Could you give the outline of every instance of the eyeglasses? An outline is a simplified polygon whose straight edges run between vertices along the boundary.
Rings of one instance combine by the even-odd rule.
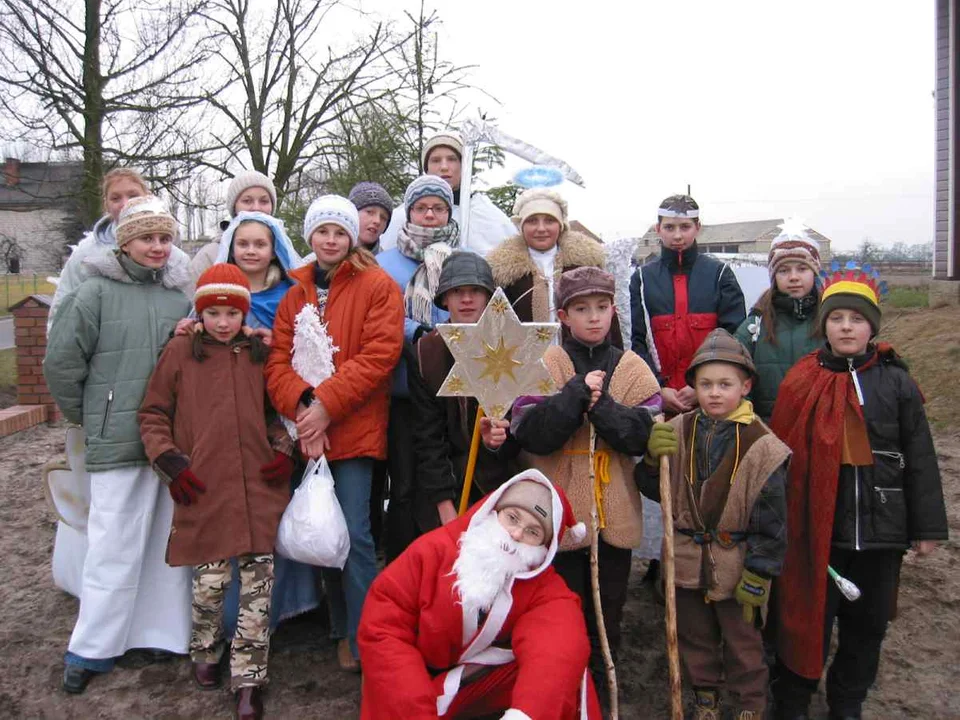
[[[539,543],[543,538],[543,530],[539,524],[528,525],[524,526],[520,516],[512,509],[500,510],[501,515],[505,520],[506,525],[509,530],[521,529],[525,538]]]
[[[428,206],[414,205],[411,209],[411,214],[422,216],[429,214],[436,216],[440,216],[449,214],[449,210],[447,206],[443,204],[439,204],[437,205]]]

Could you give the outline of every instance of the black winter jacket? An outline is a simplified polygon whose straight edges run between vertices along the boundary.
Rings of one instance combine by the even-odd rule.
[[[913,540],[943,540],[948,538],[948,527],[938,464],[920,390],[897,355],[883,353],[877,362],[856,374],[863,397],[863,411],[874,462],[872,466],[841,465],[838,484],[832,543],[835,547],[860,550],[879,549],[906,549]],[[849,359],[833,355],[828,349],[820,350],[818,356],[822,367],[838,372],[848,372],[861,367],[874,357],[876,350],[871,346],[866,354]]]

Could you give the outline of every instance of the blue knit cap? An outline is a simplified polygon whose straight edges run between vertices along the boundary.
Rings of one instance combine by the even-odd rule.
[[[330,223],[338,225],[346,231],[350,237],[352,246],[357,245],[359,233],[359,217],[357,209],[348,199],[337,195],[323,195],[314,200],[308,209],[304,218],[303,235],[304,240],[309,244],[312,233],[321,225]]]
[[[448,210],[452,214],[454,202],[452,189],[447,182],[438,176],[426,174],[417,178],[407,187],[404,197],[404,203],[407,220],[409,221],[411,208],[416,201],[424,197],[433,196],[441,198],[448,205]]]

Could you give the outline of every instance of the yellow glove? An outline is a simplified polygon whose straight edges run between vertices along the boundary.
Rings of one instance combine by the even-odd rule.
[[[741,579],[735,590],[735,599],[742,606],[744,621],[753,624],[761,609],[768,603],[771,580],[762,577],[744,568]]]
[[[650,433],[644,459],[649,465],[655,466],[659,464],[659,457],[666,455],[676,455],[678,451],[678,438],[674,426],[668,423],[658,423],[653,424]]]

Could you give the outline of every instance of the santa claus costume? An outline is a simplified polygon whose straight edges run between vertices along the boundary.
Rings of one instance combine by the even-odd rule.
[[[590,648],[579,600],[550,565],[565,532],[582,537],[586,532],[582,523],[576,523],[567,499],[537,470],[527,470],[510,479],[460,518],[419,538],[379,575],[368,593],[361,620],[358,640],[364,676],[361,706],[361,720],[444,718],[474,718],[502,712],[505,720],[601,718],[600,705],[587,670]],[[537,546],[516,542],[498,520],[498,513],[515,506],[509,498],[540,493],[549,507],[533,506],[536,513],[546,518],[544,542]]]

